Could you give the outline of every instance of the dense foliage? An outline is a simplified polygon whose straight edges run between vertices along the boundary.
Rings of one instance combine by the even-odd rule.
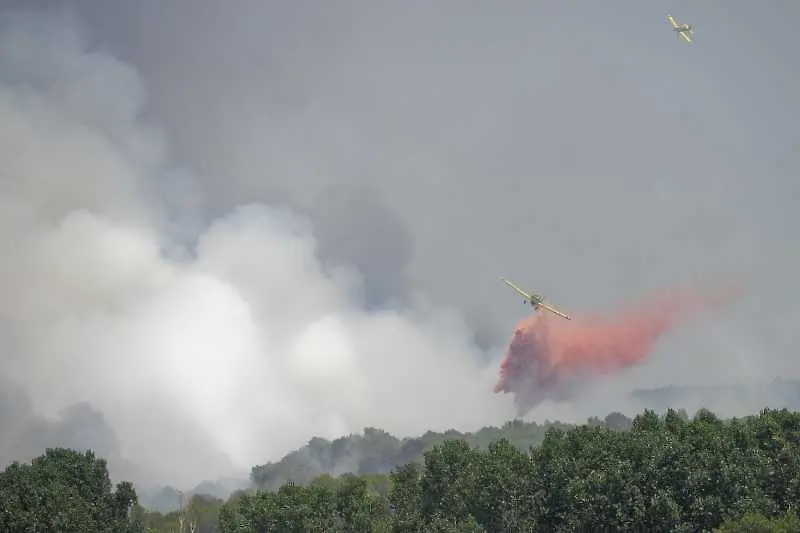
[[[587,531],[710,532],[800,532],[797,511],[800,494],[800,414],[782,410],[763,410],[759,416],[724,421],[702,409],[691,421],[686,414],[670,410],[663,418],[648,410],[631,420],[615,415],[570,429],[550,427],[539,446],[526,449],[504,437],[483,447],[462,438],[441,441],[423,454],[423,460],[396,467],[390,473],[322,475],[305,485],[286,483],[274,491],[239,492],[226,501],[194,496],[185,508],[168,515],[146,512],[137,505],[131,485],[122,482],[113,493],[102,460],[67,450],[50,450],[30,465],[12,465],[0,477],[0,495],[4,504],[0,530],[14,532],[41,530],[151,532],[185,531],[229,533],[268,532],[493,532],[516,531],[575,532]],[[377,431],[370,438],[387,437]]]
[[[132,511],[137,502],[135,491],[129,482],[121,482],[113,492],[105,460],[96,458],[92,452],[80,453],[64,448],[47,449],[44,455],[35,459],[29,464],[12,463],[0,476],[0,531],[11,533],[54,531],[62,533],[123,533],[139,529]]]
[[[662,419],[650,410],[635,418],[627,431],[614,430],[603,424],[588,424],[568,431],[550,429],[539,447],[524,452],[506,440],[495,441],[485,452],[459,440],[444,442],[425,454],[424,465],[411,463],[392,472],[386,497],[357,477],[346,477],[337,488],[315,483],[305,488],[287,484],[275,493],[262,492],[227,503],[221,514],[221,531],[365,531],[364,524],[370,523],[373,531],[647,531],[651,532],[710,531],[799,531],[793,510],[800,498],[800,415],[784,411],[763,411],[759,417],[724,422],[703,409],[691,420],[671,410]]]
[[[322,474],[338,475],[346,473],[365,474],[382,474],[409,463],[422,463],[426,452],[448,440],[463,440],[472,446],[486,450],[489,444],[503,438],[524,450],[541,443],[549,429],[556,428],[565,430],[575,426],[558,422],[547,422],[543,424],[513,420],[501,427],[485,427],[474,433],[462,433],[452,430],[443,433],[430,431],[419,437],[400,439],[378,429],[366,427],[362,435],[349,435],[331,441],[315,437],[306,446],[287,455],[281,461],[257,466],[252,469],[251,480],[256,487],[265,490],[274,490],[289,482],[304,486]],[[614,413],[606,417],[606,422],[613,424],[620,420],[631,421],[621,414]]]

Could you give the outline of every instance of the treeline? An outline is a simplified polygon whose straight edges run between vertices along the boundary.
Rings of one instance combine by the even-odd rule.
[[[0,531],[133,532],[191,531],[228,533],[269,532],[495,532],[518,531],[567,532],[800,532],[796,511],[800,496],[800,414],[785,410],[764,410],[757,416],[725,421],[702,409],[691,419],[684,413],[669,410],[662,418],[649,410],[614,429],[599,420],[571,429],[548,428],[539,446],[523,449],[504,437],[482,448],[462,438],[445,440],[423,454],[422,463],[411,462],[384,474],[320,476],[304,486],[288,482],[275,491],[239,492],[225,502],[195,497],[184,510],[167,516],[142,510],[131,485],[123,482],[112,491],[103,459],[65,449],[50,450],[29,465],[14,464],[0,475]]]
[[[448,440],[464,440],[471,446],[484,450],[493,442],[503,439],[524,450],[540,444],[549,429],[571,429],[573,425],[548,421],[543,424],[513,420],[500,427],[485,427],[476,432],[464,433],[453,430],[445,432],[428,432],[416,438],[400,439],[382,430],[374,428],[365,428],[362,434],[353,434],[330,441],[322,438],[312,438],[306,446],[288,454],[280,461],[257,466],[251,470],[251,481],[255,487],[268,491],[275,490],[289,482],[299,485],[306,485],[319,476],[326,474],[336,476],[347,473],[362,475],[387,473],[399,466],[411,463],[422,463],[426,452]],[[619,413],[612,413],[606,417],[605,422],[613,427],[624,427],[632,421]],[[589,423],[601,423],[597,418]]]
[[[575,426],[559,422],[527,423],[517,420],[500,427],[485,427],[474,433],[462,433],[452,430],[444,433],[430,432],[415,438],[399,439],[379,429],[366,428],[362,435],[351,435],[332,440],[314,438],[306,446],[287,455],[279,461],[253,467],[250,480],[258,489],[274,490],[288,482],[305,485],[318,476],[325,474],[338,475],[345,473],[367,474],[386,473],[399,466],[412,462],[421,463],[425,453],[446,440],[463,439],[473,446],[486,450],[489,443],[505,438],[522,450],[541,444],[547,431],[553,428],[566,430]],[[732,405],[741,405],[741,398],[747,398],[756,405],[764,406],[774,402],[800,411],[800,380],[778,378],[768,383],[759,384],[715,386],[675,386],[634,391],[633,398],[644,407],[660,412],[666,411],[669,406],[684,405],[693,410],[698,405],[713,406],[720,411],[728,409]],[[611,413],[602,422],[596,418],[588,420],[589,425],[602,423],[613,429],[629,428],[632,420],[620,413]],[[679,415],[686,417],[685,409],[679,409]]]
[[[590,532],[800,531],[794,511],[800,496],[800,413],[765,410],[758,416],[724,422],[708,411],[700,410],[692,420],[672,410],[662,417],[649,410],[633,419],[629,431],[613,430],[601,424],[587,424],[567,431],[550,429],[539,447],[524,452],[505,439],[492,444],[484,452],[462,441],[447,441],[425,454],[424,463],[402,466],[390,474],[386,493],[358,476],[346,476],[335,485],[325,478],[305,488],[289,484],[274,492],[259,492],[226,504],[220,515],[221,531],[405,531],[498,532],[505,531]]]
[[[184,508],[166,515],[148,511],[139,505],[137,494],[132,484],[126,480],[112,487],[105,459],[96,457],[92,451],[81,452],[65,448],[51,448],[27,464],[13,463],[0,474],[0,530],[4,533],[176,533],[180,532],[213,533],[222,531],[219,527],[219,513],[225,501],[205,496],[194,496]]]
[[[279,461],[253,467],[250,478],[253,487],[272,492],[288,482],[305,486],[321,475],[338,476],[347,473],[362,475],[373,474],[386,474],[395,468],[411,462],[421,463],[424,459],[424,453],[447,440],[463,440],[485,451],[490,443],[504,438],[524,450],[541,443],[547,430],[551,428],[568,429],[575,425],[547,421],[543,424],[513,420],[500,427],[485,426],[476,432],[463,433],[453,430],[442,432],[429,431],[416,438],[398,438],[382,430],[368,427],[360,434],[351,434],[332,440],[314,437],[304,446],[286,455]],[[160,491],[153,493],[139,494],[143,505],[149,509],[168,512],[176,508],[182,492],[172,487],[162,487]],[[205,482],[190,491],[182,491],[189,496],[193,495],[216,496],[229,495],[239,488],[234,480],[227,480],[227,487],[219,483]],[[602,422],[598,419],[590,419],[589,423],[605,423],[613,427],[628,427],[632,420],[619,413],[612,413]]]

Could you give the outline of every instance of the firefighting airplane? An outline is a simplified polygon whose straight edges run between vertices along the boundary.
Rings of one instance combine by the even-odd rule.
[[[541,307],[559,316],[571,321],[571,317],[552,306],[544,302],[544,298],[540,295],[533,293],[529,294],[524,291],[505,278],[500,278],[503,282],[520,294],[525,297],[524,304],[530,304],[536,311]]]
[[[681,37],[691,44],[692,41],[690,36],[693,32],[693,29],[691,25],[687,24],[678,24],[672,16],[673,15],[668,14],[667,16],[673,27],[673,31],[677,32],[679,39]]]

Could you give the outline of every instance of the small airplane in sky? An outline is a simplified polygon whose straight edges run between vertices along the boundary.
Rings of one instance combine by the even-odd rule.
[[[544,302],[544,298],[542,296],[535,293],[528,294],[510,281],[504,278],[500,278],[503,282],[520,294],[525,297],[524,304],[530,304],[536,311],[541,307],[559,316],[571,321],[571,317],[550,305]]]
[[[678,24],[672,15],[668,14],[667,16],[673,27],[673,31],[677,32],[679,39],[681,37],[691,44],[692,41],[691,36],[693,32],[692,26],[688,24]]]

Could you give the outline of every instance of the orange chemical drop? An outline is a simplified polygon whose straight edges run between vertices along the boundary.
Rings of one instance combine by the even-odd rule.
[[[499,378],[494,388],[495,392],[512,393],[520,410],[525,411],[547,398],[560,396],[559,386],[566,381],[578,379],[590,379],[605,374],[613,373],[642,362],[649,357],[658,338],[679,324],[698,316],[701,312],[716,309],[732,301],[740,293],[736,287],[713,292],[687,289],[651,297],[627,310],[621,310],[604,317],[572,313],[572,320],[564,320],[543,310],[523,320],[517,325],[501,365]]]

